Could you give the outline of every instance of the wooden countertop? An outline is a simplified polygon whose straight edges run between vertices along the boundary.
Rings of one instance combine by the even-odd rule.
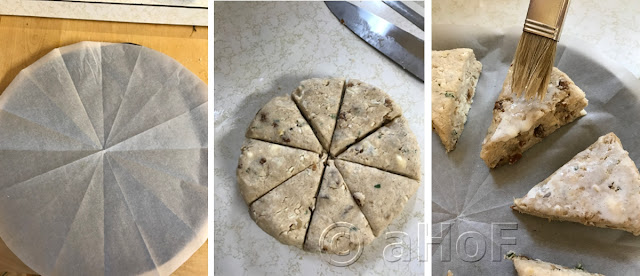
[[[20,71],[54,49],[60,47],[83,41],[124,42],[129,42],[145,46],[161,52],[175,59],[203,80],[208,83],[208,27],[180,26],[104,22],[77,20],[11,16],[0,16],[0,92],[1,94]],[[206,242],[194,255],[173,274],[177,276],[188,275],[207,275],[208,242]],[[0,272],[23,273],[30,274],[35,273],[20,261],[0,239]]]

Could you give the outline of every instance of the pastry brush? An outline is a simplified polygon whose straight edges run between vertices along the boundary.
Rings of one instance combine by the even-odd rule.
[[[512,92],[519,97],[523,95],[528,99],[536,97],[544,99],[550,79],[555,57],[557,44],[563,23],[569,4],[569,0],[531,0],[528,10],[522,34],[519,41],[515,54],[513,64],[513,70],[511,86]]]

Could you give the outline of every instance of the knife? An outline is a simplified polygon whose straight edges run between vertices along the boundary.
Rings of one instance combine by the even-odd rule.
[[[333,14],[337,17],[339,21],[366,42],[370,45],[424,82],[424,41],[399,28],[383,19],[367,11],[347,2],[339,2],[327,1],[325,3]]]

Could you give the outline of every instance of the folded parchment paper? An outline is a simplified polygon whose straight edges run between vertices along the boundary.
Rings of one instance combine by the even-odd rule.
[[[191,256],[207,239],[207,85],[179,63],[163,54],[137,45],[84,42],[54,50],[20,73],[0,97],[0,227],[0,236],[14,253],[33,270],[44,275],[130,275],[141,274],[166,275],[172,272]]]
[[[640,82],[628,71],[606,59],[586,42],[571,38],[566,29],[557,50],[556,66],[567,74],[586,94],[588,100],[587,115],[570,124],[559,129],[524,154],[516,164],[489,170],[479,156],[482,142],[492,119],[492,109],[509,67],[522,29],[515,28],[504,31],[488,30],[472,26],[434,25],[433,30],[433,50],[442,50],[463,47],[472,48],[483,65],[472,107],[463,133],[455,151],[446,154],[437,135],[433,133],[433,234],[437,243],[431,252],[434,275],[445,275],[448,268],[456,275],[515,275],[512,262],[501,258],[510,250],[528,256],[571,267],[582,264],[587,271],[611,275],[637,275],[640,264],[640,238],[624,231],[596,228],[568,222],[549,222],[544,219],[518,213],[510,209],[514,198],[523,196],[533,186],[547,177],[578,153],[596,141],[598,137],[612,131],[616,133],[636,164],[640,164]]]

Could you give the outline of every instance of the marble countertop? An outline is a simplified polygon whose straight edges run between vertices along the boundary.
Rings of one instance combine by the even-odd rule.
[[[394,238],[379,237],[366,248],[358,261],[347,267],[332,266],[319,254],[308,253],[297,248],[281,244],[258,227],[249,216],[248,208],[238,192],[235,172],[245,131],[258,109],[274,96],[291,93],[302,80],[314,77],[341,76],[358,79],[376,86],[387,92],[401,106],[420,145],[424,150],[424,84],[364,42],[339,22],[322,2],[215,2],[214,7],[214,118],[215,122],[214,203],[215,272],[224,275],[304,274],[311,275],[356,274],[379,275],[415,275],[423,273],[425,256],[422,246],[426,238],[424,231],[424,180],[416,195],[408,203],[402,214],[386,230],[405,232],[403,251],[385,252],[385,246],[400,241]],[[381,2],[356,3],[419,37],[425,34]],[[400,255],[400,259],[394,262],[389,253]]]
[[[590,0],[570,1],[569,10],[563,28],[563,35],[568,34],[594,44],[606,56],[619,63],[633,73],[636,77],[640,77],[640,25],[640,1],[632,0],[616,0],[612,1]],[[432,0],[432,24],[478,25],[493,28],[505,28],[523,25],[529,3],[529,0]]]

